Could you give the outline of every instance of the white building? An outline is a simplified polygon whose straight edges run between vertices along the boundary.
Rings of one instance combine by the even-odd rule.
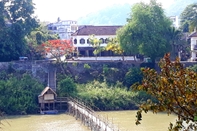
[[[195,31],[189,35],[189,37],[191,40],[191,59],[192,61],[196,61],[197,59],[197,31]]]
[[[93,52],[94,50],[94,49],[90,43],[89,44],[89,39],[90,35],[94,35],[95,37],[96,38],[102,41],[101,47],[102,46],[106,46],[107,44],[108,38],[114,38],[116,35],[116,30],[123,26],[99,26],[87,25],[89,26],[84,26],[80,28],[76,32],[72,34],[72,40],[74,45],[77,49],[80,56],[94,56]],[[100,53],[102,54],[100,55],[105,56],[109,56],[110,53],[106,51],[104,51]]]
[[[180,24],[179,26],[179,17],[177,16],[171,16],[169,17],[172,22],[172,23],[175,28],[179,28]]]
[[[71,38],[71,34],[75,32],[78,28],[77,23],[77,21],[69,20],[60,20],[60,18],[58,18],[58,21],[54,23],[51,23],[47,25],[48,29],[49,30],[54,34],[58,34],[60,38],[60,39],[65,40],[65,39],[67,40]]]

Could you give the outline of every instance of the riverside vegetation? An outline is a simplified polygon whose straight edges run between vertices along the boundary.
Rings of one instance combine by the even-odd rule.
[[[118,110],[133,109],[137,109],[139,104],[150,97],[143,92],[139,92],[133,91],[129,88],[133,83],[138,82],[142,79],[142,74],[139,68],[130,68],[123,79],[123,81],[114,81],[105,79],[101,80],[99,77],[93,81],[86,83],[77,83],[73,78],[69,76],[65,76],[57,75],[58,77],[57,81],[58,85],[57,88],[57,92],[58,96],[68,96],[77,97],[83,100],[88,103],[93,107],[97,107],[97,109],[102,110]],[[37,98],[46,85],[40,82],[36,79],[32,77],[30,73],[26,72],[18,71],[9,66],[7,70],[1,72],[0,77],[0,110],[6,114],[12,115],[15,114],[33,114],[40,110],[39,109]],[[105,65],[102,70],[105,71],[104,76],[108,76],[111,72],[107,72]],[[90,68],[88,64],[85,64],[84,68],[85,67]]]

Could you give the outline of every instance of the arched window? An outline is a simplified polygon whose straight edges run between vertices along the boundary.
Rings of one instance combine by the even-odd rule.
[[[87,42],[87,44],[90,44],[90,41],[88,37]]]
[[[101,43],[104,43],[104,39],[102,38],[100,38]]]
[[[74,42],[74,44],[77,44],[77,39],[75,37]]]
[[[106,45],[109,41],[109,39],[107,37],[105,40]]]
[[[85,44],[85,39],[83,38],[80,39],[80,44]]]

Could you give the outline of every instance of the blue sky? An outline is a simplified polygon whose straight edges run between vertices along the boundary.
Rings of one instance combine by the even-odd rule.
[[[35,4],[35,9],[36,7],[35,13],[41,21],[47,21],[52,22],[56,21],[58,17],[59,17],[64,20],[76,20],[92,12],[94,12],[102,9],[114,4],[123,4],[127,3],[132,4],[138,2],[140,2],[140,0],[33,0],[33,1]],[[169,6],[173,1],[174,0],[158,0],[158,2],[161,2],[164,8]],[[143,1],[147,2],[150,0],[144,0]]]

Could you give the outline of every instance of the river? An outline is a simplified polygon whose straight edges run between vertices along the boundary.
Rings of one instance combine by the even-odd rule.
[[[57,115],[36,115],[8,116],[2,121],[3,125],[1,125],[3,131],[90,131],[88,128],[81,124],[81,122],[73,117],[69,115],[65,114],[61,114]],[[121,131],[166,131],[168,128],[170,122],[174,122],[177,116],[173,115],[168,116],[168,115],[164,113],[154,114],[153,113],[143,114],[143,119],[141,125],[136,126],[135,123],[135,119],[136,111],[111,111],[107,112],[98,112],[98,113],[107,118],[117,126],[118,126]]]

